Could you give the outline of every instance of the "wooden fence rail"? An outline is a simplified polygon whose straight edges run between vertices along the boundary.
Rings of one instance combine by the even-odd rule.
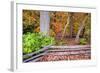
[[[33,62],[34,61],[35,62],[39,60],[42,56],[50,54],[51,56],[51,54],[54,55],[71,55],[72,53],[72,55],[76,54],[74,55],[79,54],[91,54],[91,49],[90,45],[82,45],[68,46],[50,46],[50,45],[46,47],[41,49],[38,51],[25,55],[23,55],[23,59],[24,58],[28,56],[32,56],[29,58],[24,60],[23,62],[28,62],[32,61]]]
[[[67,48],[65,49],[70,48],[70,49],[73,48],[90,48],[92,46],[88,45],[78,45],[70,46],[72,45],[68,46],[51,46],[48,48]]]

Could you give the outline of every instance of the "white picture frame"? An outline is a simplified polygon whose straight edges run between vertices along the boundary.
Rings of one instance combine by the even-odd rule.
[[[75,67],[90,66],[95,66],[97,62],[96,63],[97,59],[96,50],[97,49],[95,45],[96,42],[95,37],[97,35],[94,35],[96,30],[96,8],[90,7],[79,7],[71,6],[55,5],[35,4],[33,2],[25,1],[27,2],[21,1],[16,1],[15,3],[15,1],[11,3],[12,13],[12,23],[11,21],[12,25],[12,47],[11,51],[12,55],[11,60],[11,70],[15,71],[19,71],[23,70],[22,71],[30,70],[49,69],[60,68]],[[22,60],[22,24],[21,26],[22,22],[22,10],[24,9],[39,10],[54,11],[64,11],[79,12],[87,12],[91,13],[91,41],[92,39],[91,44],[91,60],[78,60],[76,61],[77,60],[73,61],[63,61],[47,62],[39,62],[35,63],[37,62],[31,63],[23,63]]]

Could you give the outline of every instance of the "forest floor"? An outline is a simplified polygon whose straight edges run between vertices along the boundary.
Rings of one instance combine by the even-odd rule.
[[[65,45],[74,45],[72,46],[77,45],[82,45],[75,41],[75,38],[66,37],[68,38],[63,38],[63,40],[59,39],[56,39],[56,44],[54,45],[59,45],[57,46],[62,45],[62,46]],[[90,45],[90,43],[85,44],[88,45]],[[80,37],[80,39],[81,39],[81,38]]]
[[[59,45],[79,45],[75,42],[75,38],[63,38],[63,40],[59,39],[56,39],[56,44]]]
[[[65,41],[67,45],[76,45],[78,43],[75,42],[75,38],[64,38]]]

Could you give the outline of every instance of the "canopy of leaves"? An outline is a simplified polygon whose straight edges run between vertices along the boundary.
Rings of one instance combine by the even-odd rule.
[[[40,25],[39,27],[40,19],[39,21],[40,17],[40,12],[39,11],[29,10],[23,10],[23,33],[32,32],[39,32],[40,30]]]
[[[91,39],[91,13],[77,12],[69,12],[55,11],[51,11],[49,12],[50,20],[50,26],[49,35],[55,38],[56,41],[63,42],[62,40],[60,41],[59,41],[61,38],[63,34],[64,36],[63,40],[66,40],[67,37],[70,37],[71,34],[70,34],[72,30],[72,38],[76,38],[75,37],[77,34],[79,30],[79,27],[83,24],[81,24],[85,17],[86,16],[88,16],[88,18],[85,22],[85,26],[83,30],[81,32],[79,36],[80,37],[87,40],[85,41],[89,43],[92,41],[90,41]],[[23,10],[23,34],[26,34],[28,32],[35,33],[39,33],[40,31],[40,11],[36,10]],[[68,22],[69,22],[68,26],[66,27],[64,35],[63,32],[65,27]],[[69,21],[66,20],[69,18]],[[72,29],[69,27],[72,26]],[[80,40],[79,43],[81,40],[80,38]]]

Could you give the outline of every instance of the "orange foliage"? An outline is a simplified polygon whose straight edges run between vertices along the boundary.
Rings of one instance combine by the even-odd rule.
[[[56,22],[57,23],[52,24],[54,25],[54,31],[56,34],[62,31],[62,30],[61,26],[62,28],[61,24]]]
[[[36,29],[32,31],[39,32],[40,32],[40,27],[36,27],[38,28],[34,28]]]

